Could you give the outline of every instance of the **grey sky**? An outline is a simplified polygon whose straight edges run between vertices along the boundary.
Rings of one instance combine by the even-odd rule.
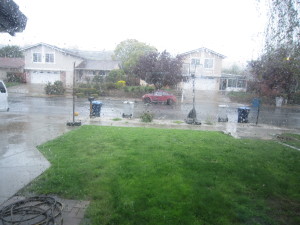
[[[264,23],[264,18],[261,12],[262,4],[255,0],[155,0],[148,1],[142,0],[87,0],[83,1],[69,0],[15,0],[21,10],[28,18],[27,28],[24,32],[11,37],[7,34],[0,34],[2,44],[32,44],[43,42],[61,47],[74,47],[87,50],[113,50],[118,43],[129,38],[133,38],[156,47],[159,51],[166,50],[174,54],[180,53],[202,47],[206,47],[227,56],[229,60],[245,60],[257,57],[258,48],[263,44],[261,40]]]

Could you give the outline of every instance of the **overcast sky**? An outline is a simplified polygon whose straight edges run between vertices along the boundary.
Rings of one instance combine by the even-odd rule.
[[[43,42],[61,47],[74,47],[84,50],[114,50],[117,44],[126,39],[135,39],[156,47],[159,51],[166,50],[174,54],[185,52],[202,47],[206,47],[224,55],[230,60],[248,60],[256,57],[262,42],[262,34],[264,27],[264,14],[262,10],[262,3],[256,0],[140,0],[86,0],[82,1],[68,0],[14,0],[28,19],[26,30],[13,37],[7,34],[0,34],[0,44],[15,44],[22,45]]]

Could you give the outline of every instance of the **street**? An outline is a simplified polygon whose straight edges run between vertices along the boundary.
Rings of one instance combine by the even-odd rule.
[[[59,121],[54,119],[54,122],[58,122],[63,124],[69,120],[72,120],[72,103],[73,105],[72,99],[60,97],[50,98],[40,98],[20,96],[11,96],[9,99],[9,104],[10,110],[9,115],[14,114],[22,114],[34,116],[39,116],[45,118],[45,123],[50,123],[51,118],[61,117]],[[134,103],[133,117],[138,119],[143,112],[148,112],[153,113],[155,119],[163,119],[184,121],[193,106],[191,102],[183,103],[179,103],[171,106],[163,104],[144,104],[141,100]],[[258,123],[296,129],[300,128],[300,107],[285,107],[263,106],[260,110]],[[218,119],[218,114],[220,110],[219,106],[220,102],[198,101],[195,106],[197,114],[197,118],[203,123],[217,123]],[[100,100],[103,104],[101,110],[101,117],[114,118],[121,118],[123,113],[127,106],[122,100]],[[89,117],[90,104],[88,100],[84,98],[76,99],[75,110],[81,118]],[[243,105],[232,103],[225,103],[229,106],[226,111],[228,116],[229,122],[237,122],[238,115],[237,108]],[[257,116],[257,108],[250,107],[249,119],[249,123],[255,123]]]

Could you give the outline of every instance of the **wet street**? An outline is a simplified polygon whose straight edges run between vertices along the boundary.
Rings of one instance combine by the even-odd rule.
[[[40,117],[44,118],[44,122],[49,123],[53,119],[55,123],[60,123],[64,124],[67,120],[72,120],[72,106],[73,104],[72,99],[59,97],[53,98],[46,98],[24,97],[18,96],[14,97],[9,98],[10,113],[2,113],[3,115],[10,114],[8,115],[14,114]],[[184,103],[178,103],[175,105],[171,106],[163,104],[149,104],[147,105],[140,101],[134,102],[134,109],[132,110],[128,109],[128,104],[124,104],[122,100],[98,100],[103,103],[101,110],[101,117],[116,118],[121,118],[123,112],[132,111],[134,118],[139,118],[143,112],[148,112],[153,113],[155,119],[162,119],[183,121],[187,116],[189,112],[193,107],[192,102]],[[300,107],[286,107],[262,106],[260,110],[258,121],[259,124],[264,124],[290,128],[300,128]],[[225,114],[228,116],[229,122],[237,122],[238,118],[238,107],[245,106],[240,104],[232,103],[225,103],[228,107],[225,111],[219,107],[220,102],[198,101],[195,105],[197,115],[197,119],[204,123],[217,123],[219,113]],[[76,99],[75,107],[75,111],[79,113],[80,118],[89,117],[90,104],[88,100],[84,98],[80,99]],[[258,109],[250,106],[249,123],[256,123]],[[56,117],[60,118],[58,122],[55,118]]]

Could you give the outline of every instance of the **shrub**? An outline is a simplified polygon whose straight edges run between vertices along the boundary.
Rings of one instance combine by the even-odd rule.
[[[92,80],[92,81],[97,83],[101,83],[105,80],[104,79],[102,75],[95,75]]]
[[[26,81],[25,77],[23,73],[14,73],[11,72],[7,73],[7,81],[10,82],[25,83],[26,83]]]
[[[140,117],[142,122],[152,122],[153,121],[154,115],[153,114],[148,112],[144,112]]]
[[[120,80],[125,80],[126,78],[125,72],[123,70],[119,69],[114,69],[116,70],[111,70],[106,78],[106,81],[110,82],[115,83]]]
[[[45,87],[45,91],[47,95],[63,95],[65,91],[65,89],[63,85],[63,82],[59,81],[55,81],[52,85],[51,82],[48,82]]]
[[[290,100],[292,104],[300,104],[300,91],[297,92],[292,94],[291,99]]]
[[[105,83],[105,89],[110,90],[116,89],[117,88],[115,83],[110,82],[106,82],[108,83]]]
[[[126,86],[126,81],[120,80],[117,82],[116,83],[117,88],[121,88]]]

